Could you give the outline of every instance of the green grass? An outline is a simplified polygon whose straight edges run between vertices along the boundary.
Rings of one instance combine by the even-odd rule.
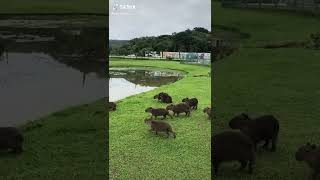
[[[103,0],[95,0],[91,1],[85,0],[22,0],[24,1],[18,0],[11,0],[7,1],[3,0],[0,3],[0,14],[15,13],[71,13],[100,13],[107,14],[107,1]]]
[[[244,46],[254,46],[258,44],[262,44],[282,41],[289,41],[304,40],[309,37],[310,33],[318,32],[320,28],[320,16],[309,16],[291,12],[265,10],[228,8],[222,8],[220,3],[214,2],[212,3],[213,15],[213,25],[222,25],[239,29],[242,32],[251,34],[251,38],[244,42]]]
[[[309,34],[320,30],[319,18],[284,12],[242,9],[223,9],[217,2],[213,3],[214,11],[214,23],[226,26],[231,26],[251,35],[246,41],[242,41],[242,47],[232,55],[220,61],[214,63],[214,104],[217,108],[217,112],[213,132],[217,133],[229,129],[228,124],[231,117],[248,109],[254,116],[265,114],[273,114],[280,120],[280,132],[277,152],[273,153],[259,150],[257,154],[257,160],[254,174],[250,175],[245,172],[240,172],[236,170],[238,163],[226,163],[220,167],[221,176],[215,177],[216,180],[247,179],[306,179],[311,173],[307,165],[296,161],[294,155],[298,147],[308,141],[318,143],[320,136],[318,129],[320,112],[320,84],[316,82],[320,72],[320,51],[298,48],[288,48],[270,49],[254,48],[256,44],[294,40],[306,40]]]
[[[192,77],[195,75],[207,75],[211,68],[207,67],[181,64],[177,62],[136,60],[110,60],[110,66],[143,66],[181,70],[187,72],[186,77],[172,84],[162,86],[154,90],[126,98],[117,102],[118,106],[117,111],[109,113],[109,166],[110,179],[211,179],[211,169],[210,140],[211,124],[206,115],[201,111],[205,107],[210,106],[211,102],[211,95],[210,76]],[[158,136],[149,132],[149,127],[144,123],[144,119],[151,116],[143,111],[148,107],[165,107],[165,105],[153,99],[153,96],[162,91],[169,93],[173,98],[174,103],[181,102],[181,99],[187,96],[191,97],[194,96],[199,99],[199,105],[198,110],[192,112],[190,117],[186,117],[181,115],[172,119],[167,119],[177,133],[177,138],[175,139],[164,136]]]
[[[41,180],[45,179],[52,180],[73,180],[83,180],[92,179],[97,180],[106,179],[106,163],[107,159],[106,150],[106,119],[107,113],[105,105],[105,100],[101,100],[87,106],[85,105],[69,108],[63,111],[51,114],[51,115],[29,123],[21,127],[25,141],[24,142],[24,152],[19,155],[15,155],[1,152],[0,156],[0,179],[7,180]]]

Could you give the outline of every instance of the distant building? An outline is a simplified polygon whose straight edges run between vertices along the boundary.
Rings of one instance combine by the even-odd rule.
[[[147,52],[145,53],[145,57],[159,57],[159,53],[158,55],[156,51],[150,51],[152,52]]]
[[[127,57],[136,57],[136,55],[134,54],[129,54],[131,55],[127,55]]]
[[[211,53],[205,53],[187,52],[160,52],[160,56],[163,58],[171,58],[181,60],[191,61],[202,60],[210,60],[211,58]]]

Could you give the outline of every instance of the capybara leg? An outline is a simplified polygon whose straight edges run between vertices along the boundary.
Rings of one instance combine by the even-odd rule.
[[[22,151],[22,146],[16,146],[18,147],[14,147],[12,150],[12,154],[13,153],[17,154],[22,152],[23,150]]]
[[[244,170],[242,169],[246,168],[247,164],[247,161],[242,160],[241,162],[240,160],[241,165],[239,169],[240,170]]]
[[[253,172],[253,170],[254,160],[250,160],[249,163],[249,167],[248,165],[249,171],[249,173],[252,174]]]
[[[265,143],[263,146],[264,149],[268,149],[269,141],[269,139],[267,139],[266,138]]]
[[[254,142],[254,151],[257,152],[257,142]]]

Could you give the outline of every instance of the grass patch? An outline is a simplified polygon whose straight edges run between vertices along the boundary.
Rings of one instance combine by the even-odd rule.
[[[211,105],[211,94],[210,77],[207,76],[193,77],[195,75],[207,75],[210,71],[209,67],[180,64],[179,62],[157,61],[142,61],[131,60],[113,61],[111,58],[110,66],[145,66],[149,67],[173,69],[187,72],[186,77],[172,84],[162,86],[154,90],[129,97],[119,101],[117,106],[117,110],[109,113],[109,167],[110,179],[211,179],[211,169],[210,140],[211,124],[206,115],[202,111],[203,108]],[[192,112],[190,117],[181,116],[173,119],[167,119],[177,133],[177,139],[170,138],[168,139],[164,136],[158,136],[149,132],[149,127],[144,122],[144,118],[151,116],[143,111],[149,106],[156,107],[165,107],[165,105],[153,99],[153,96],[162,91],[169,93],[173,98],[174,103],[181,102],[182,98],[196,96],[199,100],[198,110]]]
[[[0,179],[31,179],[35,180],[50,179],[54,180],[59,179],[72,179],[76,180],[81,179],[85,180],[90,179],[106,179],[106,166],[107,156],[105,152],[106,148],[106,119],[107,112],[105,106],[105,100],[100,100],[92,104],[72,107],[60,112],[54,113],[48,116],[35,121],[30,122],[20,127],[24,137],[24,152],[19,155],[12,155],[5,153],[0,153]],[[97,114],[96,111],[103,112]]]
[[[301,47],[291,47],[272,49],[252,48],[259,44],[270,44],[270,42],[297,42],[306,40],[310,34],[319,30],[320,25],[318,17],[314,17],[278,11],[263,11],[244,9],[223,9],[217,2],[213,3],[215,23],[238,28],[242,32],[246,32],[252,35],[250,39],[242,41],[244,46],[230,56],[220,61],[216,61],[214,65],[214,104],[217,108],[217,112],[213,132],[217,133],[229,129],[228,124],[231,117],[248,109],[253,116],[272,113],[280,120],[280,132],[277,152],[273,153],[262,151],[257,152],[257,160],[254,175],[249,175],[245,172],[239,172],[235,169],[240,165],[233,163],[227,163],[221,166],[220,174],[215,180],[248,179],[306,179],[311,173],[307,165],[296,161],[294,155],[298,147],[308,141],[319,144],[318,122],[320,103],[320,84],[314,80],[320,73],[320,51],[308,49]]]
[[[303,41],[309,38],[310,34],[319,31],[320,27],[320,16],[304,16],[300,14],[296,13],[288,12],[279,10],[269,11],[251,9],[233,8],[222,8],[220,3],[212,1],[213,17],[213,29],[216,24],[220,26],[232,27],[239,30],[240,32],[250,34],[250,38],[243,41],[245,46],[254,47],[261,45],[268,44],[280,41]]]

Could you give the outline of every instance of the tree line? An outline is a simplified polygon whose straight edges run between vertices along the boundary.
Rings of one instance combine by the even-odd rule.
[[[188,29],[184,31],[176,33],[176,31],[170,35],[162,35],[158,36],[135,38],[131,40],[119,47],[109,46],[109,54],[114,55],[127,55],[134,54],[137,56],[144,56],[146,53],[154,51],[159,52],[163,51],[178,52],[206,52],[211,53],[211,32],[204,28],[200,27],[196,27],[192,30]]]

